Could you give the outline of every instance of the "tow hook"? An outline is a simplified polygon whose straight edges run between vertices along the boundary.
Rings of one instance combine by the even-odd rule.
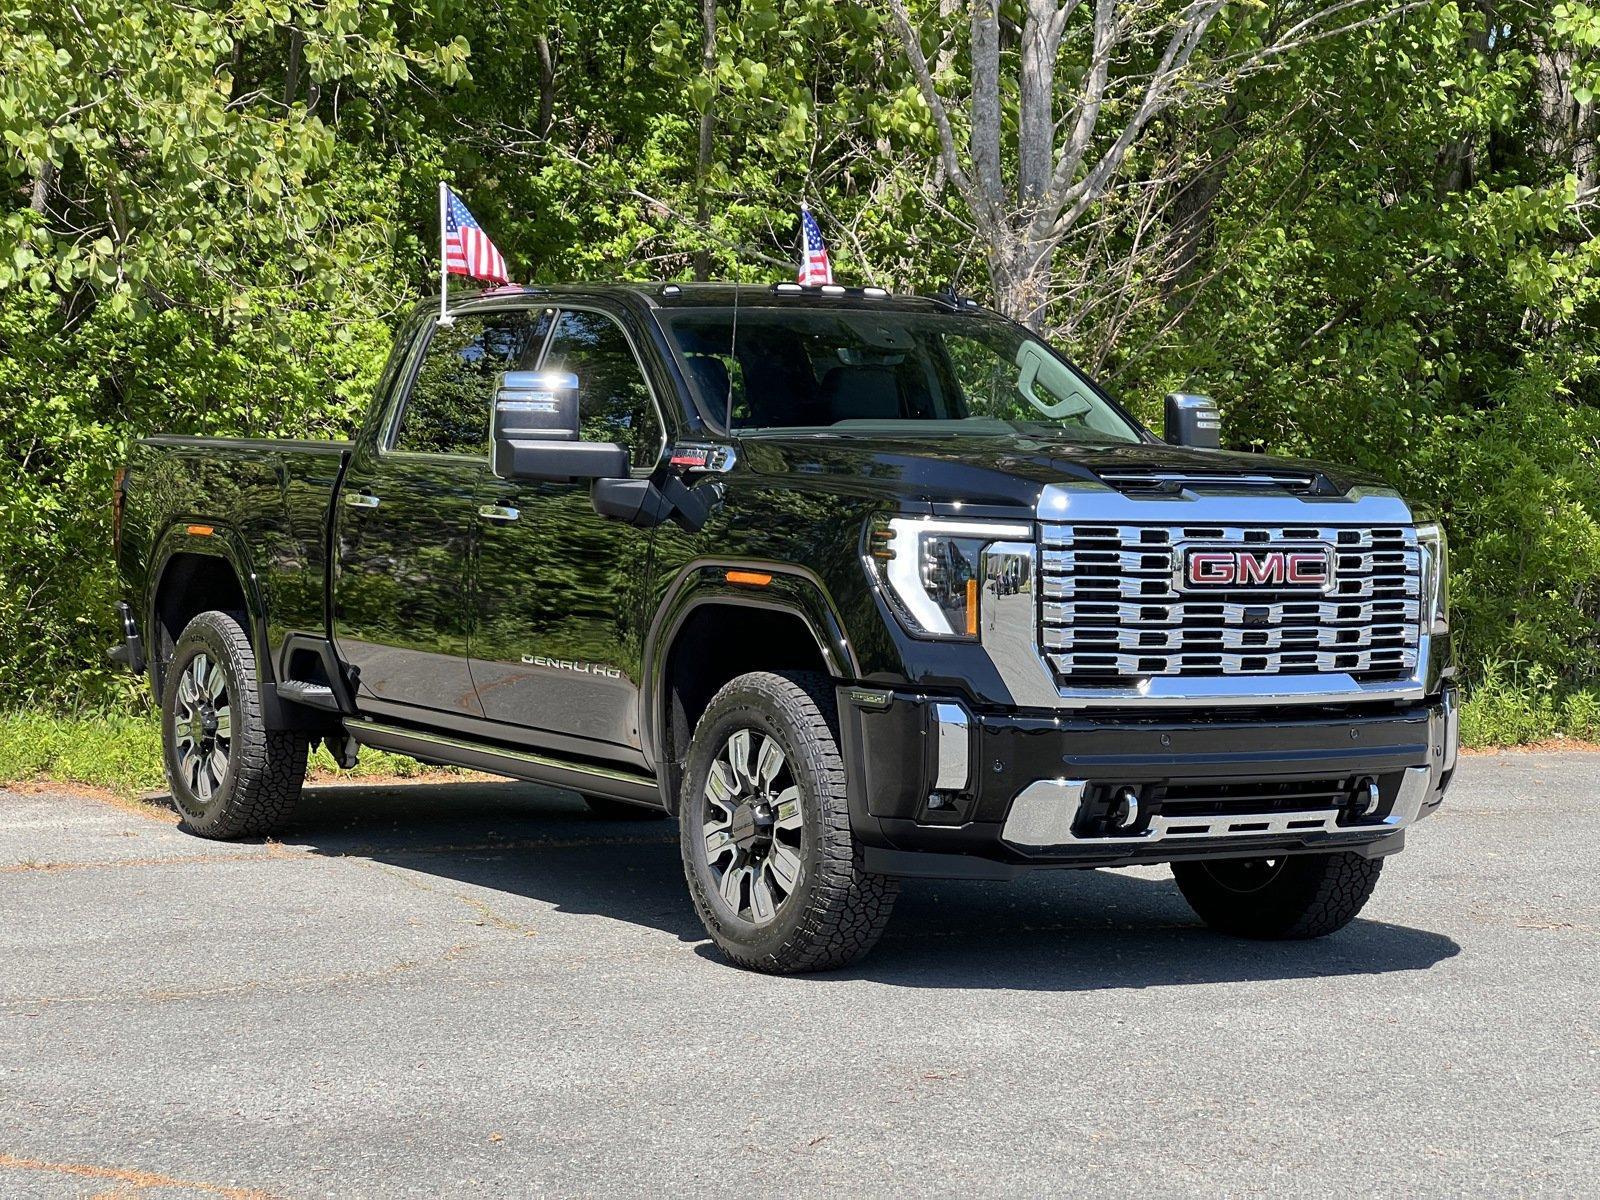
[[[1112,829],[1120,831],[1130,831],[1139,822],[1140,810],[1139,799],[1134,789],[1130,787],[1123,787],[1115,794],[1108,818],[1108,823]]]
[[[1381,796],[1377,781],[1370,776],[1357,781],[1353,794],[1350,808],[1355,819],[1365,819],[1376,815],[1381,803]]]

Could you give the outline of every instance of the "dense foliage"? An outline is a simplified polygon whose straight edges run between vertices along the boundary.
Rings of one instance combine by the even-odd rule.
[[[344,432],[361,407],[399,313],[434,286],[435,181],[448,177],[494,235],[519,279],[783,276],[794,257],[798,201],[818,212],[846,281],[996,295],[979,229],[939,160],[939,136],[887,4],[801,0],[431,3],[342,0],[81,0],[65,9],[0,0],[0,122],[6,185],[0,216],[0,704],[79,702],[128,686],[102,665],[115,586],[109,563],[109,480],[129,438],[157,430],[285,435]],[[1105,194],[1052,253],[1046,326],[1148,418],[1175,386],[1218,396],[1234,445],[1315,455],[1370,468],[1442,512],[1453,539],[1457,620],[1466,663],[1477,677],[1550,689],[1600,676],[1600,239],[1596,239],[1600,10],[1572,0],[1554,6],[1428,0],[1397,13],[1361,7],[1345,32],[1298,41],[1239,72],[1230,67],[1318,8],[1294,1],[1223,6],[1167,108],[1137,135]],[[972,65],[958,0],[906,5],[941,94],[960,95]],[[1068,25],[1054,82],[1065,111],[1084,78],[1086,26]],[[1023,0],[1006,0],[999,21],[1001,67],[1018,61]],[[1018,96],[1001,87],[1002,169],[1016,169]],[[1127,0],[1151,29],[1185,11],[1183,4]],[[1114,136],[1124,93],[1110,89],[1103,126]]]

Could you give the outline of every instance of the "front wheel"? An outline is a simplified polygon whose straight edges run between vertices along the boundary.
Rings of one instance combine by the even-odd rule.
[[[1383,860],[1352,853],[1334,853],[1254,859],[1176,862],[1171,865],[1177,884],[1191,907],[1213,929],[1237,936],[1261,939],[1311,939],[1335,932],[1354,920],[1370,897],[1382,870]]]
[[[835,707],[830,681],[819,674],[755,672],[733,679],[713,699],[694,729],[679,807],[681,847],[691,897],[707,931],[722,952],[738,965],[772,973],[791,973],[839,968],[863,956],[882,934],[898,892],[898,881],[866,871],[850,826],[843,765],[835,732]]]
[[[162,728],[166,773],[183,829],[200,836],[218,839],[272,834],[289,821],[298,801],[306,770],[308,737],[300,732],[268,729],[262,714],[253,646],[237,618],[217,610],[197,615],[182,632],[167,670],[162,700]]]

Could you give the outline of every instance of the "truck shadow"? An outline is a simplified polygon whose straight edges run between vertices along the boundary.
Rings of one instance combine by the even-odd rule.
[[[1360,919],[1342,933],[1314,942],[1258,943],[1217,936],[1204,928],[1180,896],[1170,874],[1163,871],[1047,871],[1000,884],[907,880],[888,931],[866,961],[828,978],[858,978],[903,987],[1087,990],[1359,975],[1425,970],[1461,952],[1458,943],[1441,934],[1377,920]],[[604,820],[592,817],[575,795],[533,785],[509,783],[449,783],[308,788],[300,819],[284,841],[322,855],[358,857],[549,904],[558,912],[596,915],[671,934],[720,963],[688,900],[677,849],[677,826],[666,819]]]

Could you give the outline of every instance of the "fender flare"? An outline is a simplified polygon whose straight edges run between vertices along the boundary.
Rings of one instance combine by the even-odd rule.
[[[663,780],[666,774],[663,751],[667,722],[665,677],[667,665],[681,629],[693,612],[708,605],[721,604],[779,612],[799,618],[813,638],[830,675],[837,680],[860,678],[860,664],[845,629],[821,579],[808,569],[791,564],[739,559],[697,559],[683,567],[670,585],[645,640],[642,655],[641,685],[642,750]],[[730,569],[771,575],[770,583],[759,588],[727,581]]]
[[[179,554],[192,554],[221,559],[229,564],[245,600],[248,629],[256,654],[258,675],[263,685],[271,684],[275,677],[267,634],[267,607],[244,540],[233,527],[210,518],[188,517],[173,519],[157,540],[151,558],[150,582],[145,602],[146,629],[150,632],[150,670],[153,683],[159,691],[160,651],[155,632],[157,625],[157,601],[172,559]],[[196,528],[210,529],[209,535],[190,532]]]

